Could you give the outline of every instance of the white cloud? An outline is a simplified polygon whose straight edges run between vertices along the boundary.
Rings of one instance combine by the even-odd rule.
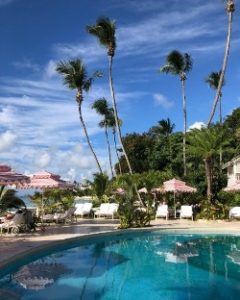
[[[174,104],[174,102],[170,100],[165,96],[162,94],[157,93],[153,95],[154,100],[156,105],[162,106],[163,108],[167,109],[171,108]]]
[[[27,80],[10,78],[0,82],[0,89],[7,91],[6,96],[0,96],[0,119],[1,129],[6,131],[7,133],[1,136],[0,160],[12,165],[16,169],[22,172],[26,171],[33,173],[40,169],[44,169],[58,173],[64,176],[69,172],[74,176],[74,171],[70,172],[72,168],[75,169],[76,179],[82,177],[86,177],[89,172],[96,172],[96,165],[91,153],[86,142],[85,136],[80,124],[78,110],[74,92],[69,91],[67,87],[63,86],[59,78],[44,78],[40,80]],[[105,169],[108,168],[106,150],[98,144],[95,135],[103,131],[98,126],[100,118],[91,108],[92,101],[100,95],[106,96],[109,91],[95,85],[94,86],[91,93],[85,97],[83,105],[83,114],[90,138],[102,165]],[[18,137],[16,140],[12,133],[17,128]]]
[[[206,127],[206,124],[200,121],[196,122],[189,126],[188,132],[189,131],[193,129],[200,129]]]
[[[221,33],[225,32],[225,27],[222,26],[223,20],[222,13],[213,18],[212,15],[223,9],[222,4],[210,3],[202,3],[201,1],[191,2],[182,10],[177,1],[170,6],[167,15],[165,9],[160,9],[163,4],[155,1],[147,1],[145,4],[132,1],[130,6],[138,6],[139,10],[145,11],[147,5],[149,10],[158,11],[158,12],[141,19],[137,22],[123,26],[117,22],[118,28],[116,33],[117,37],[117,51],[118,57],[143,55],[146,54],[158,57],[164,55],[171,49],[175,47],[185,50],[189,52],[207,53],[222,49],[220,46],[222,43]],[[98,45],[97,40],[91,37],[76,44],[57,44],[54,49],[60,57],[74,57],[78,56],[83,57],[88,62],[95,62],[106,57],[106,50]],[[201,39],[201,45],[196,45],[196,40]],[[201,17],[201,24],[197,21]]]
[[[57,75],[56,68],[56,62],[54,60],[50,60],[47,65],[45,69],[45,75],[50,78],[51,78]]]
[[[38,72],[39,70],[39,66],[31,61],[31,60],[25,58],[21,61],[16,61],[12,63],[17,69],[26,69],[31,70],[35,72]]]
[[[37,156],[35,160],[35,162],[36,166],[42,169],[47,167],[49,164],[51,160],[51,155],[48,153],[46,152],[42,154]]]
[[[10,131],[7,131],[3,133],[0,136],[0,152],[3,152],[8,150],[12,147],[15,142],[17,138],[17,137],[14,133]]]

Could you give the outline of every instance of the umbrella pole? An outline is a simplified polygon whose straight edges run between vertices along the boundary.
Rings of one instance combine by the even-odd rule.
[[[174,217],[176,220],[176,194],[174,190]]]
[[[43,191],[41,194],[41,222],[43,225]]]

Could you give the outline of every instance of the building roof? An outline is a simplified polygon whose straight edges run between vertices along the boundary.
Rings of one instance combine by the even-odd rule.
[[[235,162],[240,161],[240,155],[239,155],[235,157],[231,160],[223,165],[222,168],[223,169],[227,168],[233,165]]]

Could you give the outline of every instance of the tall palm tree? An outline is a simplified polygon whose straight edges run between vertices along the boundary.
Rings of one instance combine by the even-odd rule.
[[[186,140],[187,118],[186,101],[185,82],[187,78],[187,73],[191,72],[192,66],[192,61],[191,56],[187,53],[183,54],[176,50],[175,50],[171,52],[170,52],[166,58],[166,64],[160,68],[160,72],[165,73],[171,73],[171,74],[179,77],[181,82],[182,90],[183,111],[184,121],[183,143],[183,161],[184,171],[184,175],[185,177],[187,172],[186,167]]]
[[[233,0],[226,0],[226,9],[228,17],[228,29],[226,42],[224,55],[223,62],[223,63],[217,88],[215,97],[213,102],[213,106],[210,115],[207,125],[209,127],[211,123],[215,113],[218,101],[221,96],[221,93],[222,87],[224,83],[224,79],[228,61],[230,49],[232,30],[232,28],[233,14],[235,10],[235,5]]]
[[[116,23],[108,18],[106,17],[100,17],[96,22],[96,24],[87,26],[87,31],[91,34],[95,36],[97,38],[101,45],[107,48],[107,53],[109,60],[109,82],[111,95],[115,121],[117,132],[118,138],[129,169],[130,174],[133,174],[132,169],[126,152],[122,141],[121,133],[120,128],[118,122],[118,114],[117,105],[114,88],[113,83],[112,68],[113,62],[113,58],[115,54],[116,46],[116,38],[115,34],[116,30]]]
[[[221,70],[217,72],[211,72],[206,80],[206,84],[207,82],[209,86],[216,91],[217,91],[221,75]],[[219,119],[221,125],[223,120],[222,115],[222,106],[221,101],[222,95],[222,91],[220,91],[220,94],[218,102],[219,102]],[[225,83],[225,82],[223,79],[222,87]]]
[[[100,98],[93,103],[92,108],[96,110],[96,112],[102,116],[103,116],[103,120],[99,123],[100,128],[104,128],[107,145],[108,151],[109,161],[112,177],[114,176],[112,162],[111,150],[110,145],[108,133],[109,120],[108,116],[110,113],[110,108],[109,108],[107,100],[104,98]]]
[[[119,154],[117,145],[116,136],[116,128],[114,114],[113,109],[110,109],[110,115],[109,113],[107,119],[108,124],[109,125],[107,126],[112,128],[112,132],[113,136],[115,150],[118,161],[119,172],[121,176],[122,174],[122,168],[121,166]],[[118,118],[119,127],[121,127],[122,123],[123,122],[119,119]]]
[[[96,24],[90,25],[86,27],[87,31],[98,39],[99,43],[107,49],[107,53],[109,60],[109,84],[111,95],[115,121],[119,142],[124,156],[126,160],[130,175],[133,174],[132,168],[129,159],[122,141],[122,138],[120,128],[118,122],[119,119],[115,94],[113,83],[112,68],[113,62],[113,58],[115,54],[116,46],[116,38],[115,34],[116,30],[116,25],[115,21],[111,21],[108,17],[100,17],[96,22]],[[143,203],[139,193],[138,193],[137,187],[135,188],[139,201],[143,206]]]
[[[64,82],[70,89],[77,90],[76,97],[76,101],[78,105],[79,116],[81,124],[83,128],[87,141],[87,142],[95,160],[100,173],[102,173],[102,169],[99,162],[95,152],[91,144],[90,140],[85,123],[83,118],[82,109],[82,104],[84,99],[83,92],[88,92],[90,89],[93,82],[94,78],[103,76],[99,71],[95,72],[92,77],[88,77],[86,69],[81,59],[74,59],[76,60],[61,61],[57,64],[56,71],[63,76]]]
[[[221,70],[218,72],[214,72],[210,73],[206,81],[212,89],[216,90],[216,92],[218,88],[221,75]],[[219,120],[221,125],[223,121],[222,114],[222,100],[221,102],[222,96],[222,91],[220,91],[219,102]],[[222,164],[222,151],[220,151],[220,167]],[[224,79],[222,85],[223,86],[225,84]]]
[[[189,141],[188,150],[190,154],[195,155],[202,158],[204,162],[205,168],[205,174],[207,181],[207,195],[209,203],[211,203],[213,194],[212,192],[213,182],[213,173],[214,161],[216,157],[222,149],[228,147],[228,139],[224,130],[222,126],[215,126],[215,127],[196,129],[192,130],[189,136]],[[223,138],[224,135],[224,140]]]

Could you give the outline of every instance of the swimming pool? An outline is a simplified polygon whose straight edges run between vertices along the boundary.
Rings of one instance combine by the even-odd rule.
[[[42,299],[55,300],[67,299],[71,300],[78,299],[124,300],[161,299],[187,300],[214,299],[240,299],[240,237],[228,235],[208,235],[177,233],[164,233],[160,231],[150,231],[146,232],[104,236],[83,241],[79,240],[36,253],[0,271],[0,300],[18,299],[25,300],[38,300]]]

